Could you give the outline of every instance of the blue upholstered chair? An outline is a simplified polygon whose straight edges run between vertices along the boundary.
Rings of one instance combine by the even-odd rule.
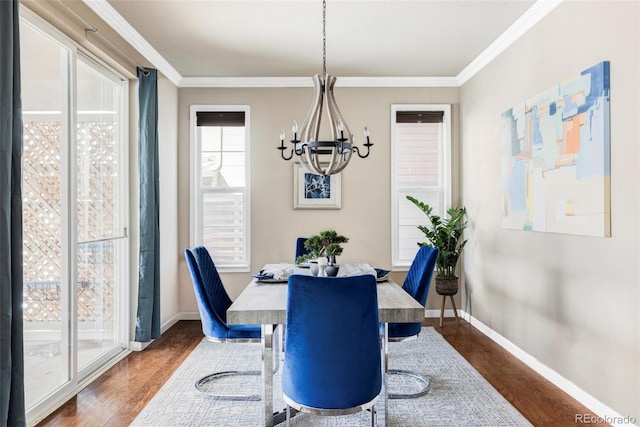
[[[296,248],[294,262],[295,263],[299,256],[305,255],[311,252],[311,250],[306,248],[304,245],[305,241],[306,243],[307,238],[303,237],[299,237],[296,241]]]
[[[191,249],[185,249],[185,257],[190,271],[201,319],[203,332],[207,339],[214,342],[241,342],[245,343],[250,342],[259,343],[261,339],[261,329],[259,325],[226,325],[226,311],[232,303],[224,287],[211,256],[205,247],[198,246]],[[253,371],[227,371],[211,374],[197,380],[195,388],[204,393],[203,386],[217,378],[226,377],[234,375],[262,375],[260,370]],[[261,400],[260,395],[245,395],[215,394],[207,393],[216,398],[227,400]]]
[[[431,283],[433,273],[439,253],[439,249],[428,246],[422,246],[418,251],[407,274],[402,287],[408,293],[423,306],[425,306]],[[420,322],[413,323],[390,323],[388,326],[388,336],[390,342],[398,342],[415,339],[421,331],[422,326]],[[420,391],[413,393],[394,393],[389,391],[388,396],[390,399],[411,398],[422,396],[428,392],[430,388],[430,381],[422,375],[410,371],[393,369],[395,370],[388,370],[388,374],[409,376],[422,383],[422,387]]]
[[[290,418],[290,408],[319,415],[344,415],[371,409],[373,424],[376,416],[374,405],[380,394],[382,381],[377,293],[375,278],[371,275],[331,278],[326,278],[292,274],[289,278],[288,293],[286,335],[282,381],[283,396],[287,406],[287,426]]]

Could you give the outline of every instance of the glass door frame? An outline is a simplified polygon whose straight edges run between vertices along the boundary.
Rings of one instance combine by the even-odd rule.
[[[84,367],[78,370],[77,359],[74,367],[80,379],[85,379],[112,359],[119,353],[128,349],[130,314],[130,297],[129,286],[123,286],[130,282],[130,242],[128,234],[129,226],[129,157],[128,153],[129,119],[129,83],[127,79],[101,63],[86,51],[78,50],[73,66],[81,61],[86,66],[100,73],[100,77],[120,86],[120,92],[118,110],[118,156],[119,160],[118,171],[119,178],[117,192],[119,196],[117,215],[120,220],[120,234],[113,237],[114,245],[119,244],[120,248],[113,253],[119,253],[121,257],[116,261],[119,265],[117,281],[120,285],[114,302],[119,305],[114,332],[119,337],[120,345],[115,346]],[[71,292],[73,296],[74,318],[74,343],[78,342],[77,292]],[[75,149],[77,142],[77,114],[74,114],[73,139]],[[78,242],[76,237],[74,244],[72,258],[75,264],[77,257]],[[73,150],[73,165],[77,165],[77,150]],[[76,197],[72,199],[74,206],[74,219],[77,211]],[[73,180],[74,189],[73,194],[77,194],[76,179]],[[74,172],[74,179],[77,178],[77,168]],[[78,268],[74,268],[76,275]],[[77,237],[77,231],[73,235]]]
[[[120,178],[118,185],[120,210],[118,210],[125,235],[130,226],[131,216],[129,205],[129,83],[127,78],[105,65],[27,7],[21,7],[20,12],[20,25],[26,25],[53,41],[66,51],[68,58],[67,66],[62,68],[62,78],[66,80],[67,91],[62,93],[61,117],[61,213],[63,220],[61,224],[61,284],[60,290],[61,306],[61,355],[67,358],[68,379],[26,410],[27,422],[31,426],[42,419],[129,353],[131,312],[130,299],[130,286],[131,246],[129,238],[120,240],[122,247],[118,278],[119,284],[117,300],[113,301],[119,305],[116,332],[120,343],[87,365],[82,370],[78,370],[78,337],[77,280],[77,183],[77,81],[76,76],[77,62],[81,61],[101,71],[103,76],[105,71],[121,84],[119,116],[118,148],[121,161],[118,170]]]

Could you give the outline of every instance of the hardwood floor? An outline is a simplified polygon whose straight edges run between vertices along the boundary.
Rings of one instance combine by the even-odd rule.
[[[137,415],[202,339],[202,334],[199,321],[180,321],[142,352],[135,352],[125,358],[94,382],[40,423],[38,427],[51,426],[127,426]],[[452,319],[446,319],[443,328],[438,327],[439,319],[425,319],[424,325],[433,327],[516,408],[535,426],[566,426],[575,425],[576,414],[594,414],[507,352],[464,320],[458,327]]]

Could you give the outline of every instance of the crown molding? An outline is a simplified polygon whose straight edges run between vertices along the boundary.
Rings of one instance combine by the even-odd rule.
[[[456,77],[450,77],[445,76],[441,77],[338,77],[336,83],[336,87],[457,87],[458,85]]]
[[[147,42],[145,38],[134,29],[106,0],[83,0],[86,5],[90,8],[134,48],[148,60],[155,67],[174,84],[178,86],[183,78],[178,71],[174,69],[168,61]]]
[[[312,77],[186,77],[181,80],[179,87],[184,88],[263,88],[286,87],[313,87]],[[338,77],[336,81],[336,87],[458,87],[456,77]]]
[[[559,5],[564,0],[538,0],[518,19],[486,49],[456,76],[458,86],[462,86],[465,83],[481,70],[500,54],[545,17],[549,13]]]
[[[313,87],[311,77],[184,77],[131,26],[106,0],[83,0],[90,8],[174,84],[181,88],[264,88],[287,87]],[[464,84],[560,4],[564,0],[538,0],[516,21],[486,49],[456,76],[430,77],[339,77],[335,87],[459,87]]]
[[[286,87],[313,87],[312,77],[184,77],[179,84],[179,88],[263,88]]]

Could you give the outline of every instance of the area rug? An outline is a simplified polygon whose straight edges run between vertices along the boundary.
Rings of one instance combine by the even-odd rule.
[[[428,394],[416,399],[396,399],[388,401],[387,425],[399,427],[440,426],[532,426],[529,422],[507,401],[432,327],[424,327],[417,340],[400,343],[389,343],[389,368],[409,370],[421,373],[431,379],[431,389]],[[135,426],[262,426],[262,405],[260,401],[247,402],[218,400],[199,393],[194,386],[197,379],[213,372],[231,370],[259,370],[261,366],[261,348],[259,344],[229,344],[211,343],[203,340],[194,350],[130,425]],[[360,413],[346,416],[328,417],[299,414],[292,418],[292,426],[370,426],[370,413]],[[226,379],[215,385],[218,389],[212,392],[261,394],[261,378],[244,376]],[[400,376],[389,376],[389,390],[397,392],[399,388],[411,388],[417,385],[396,380]],[[279,386],[279,371],[274,378],[274,409],[284,407]],[[376,405],[378,416],[378,425],[383,425],[385,407],[381,399]]]

